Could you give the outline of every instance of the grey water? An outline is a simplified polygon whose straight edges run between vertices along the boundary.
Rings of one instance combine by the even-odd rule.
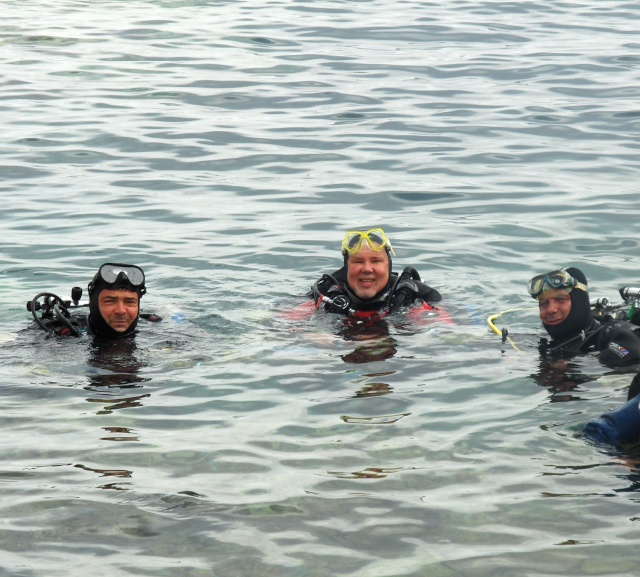
[[[585,270],[594,296],[617,297],[618,287],[639,283],[640,4],[622,0],[542,1],[238,0],[43,0],[32,2],[2,1],[0,27],[0,266],[1,276],[0,575],[32,577],[136,575],[206,577],[626,576],[637,573],[639,455],[593,446],[580,436],[584,422],[623,403],[631,376],[607,371],[591,358],[577,359],[560,376],[545,372],[535,347],[541,329],[525,284],[532,275],[568,264]],[[326,314],[295,322],[282,315],[302,303],[313,280],[341,265],[340,242],[345,230],[382,225],[393,242],[395,271],[412,264],[442,295],[455,324],[414,327],[390,323],[386,333],[361,341]],[[72,286],[85,287],[101,262],[135,262],[148,274],[143,309],[163,315],[160,325],[143,325],[133,348],[98,350],[82,339],[52,340],[31,326],[25,303],[42,290],[68,297]],[[488,330],[487,316],[513,309],[495,322],[509,329],[517,350]]]

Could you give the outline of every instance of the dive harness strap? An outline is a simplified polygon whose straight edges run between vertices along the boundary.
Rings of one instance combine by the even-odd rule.
[[[312,286],[312,293],[316,307],[323,303],[327,311],[348,315],[354,314],[359,310],[358,305],[364,302],[351,292],[343,283],[339,282],[332,274],[325,274]],[[407,266],[395,280],[391,290],[384,293],[379,297],[380,309],[388,308],[388,314],[396,313],[404,304],[411,304],[416,298],[420,297],[420,290],[417,283],[422,281],[419,274],[413,267]],[[331,284],[327,295],[320,290],[320,286],[327,283],[329,280]],[[336,292],[335,296],[329,296],[332,291]]]

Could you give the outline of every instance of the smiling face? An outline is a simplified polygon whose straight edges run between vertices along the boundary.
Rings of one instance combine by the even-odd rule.
[[[568,289],[550,289],[541,294],[538,298],[540,314],[540,318],[545,325],[556,326],[564,322],[567,318],[571,310],[572,304]]]
[[[137,293],[123,289],[117,290],[104,289],[100,293],[98,299],[99,310],[105,322],[115,331],[119,333],[125,333],[137,318],[139,311],[139,298]]]
[[[347,263],[347,282],[357,296],[362,299],[368,299],[372,298],[379,292],[384,289],[388,282],[390,274],[389,267],[389,259],[385,250],[377,251],[373,251],[365,242],[358,252],[350,256]]]

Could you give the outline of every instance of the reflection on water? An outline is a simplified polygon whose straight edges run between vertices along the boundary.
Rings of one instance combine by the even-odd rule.
[[[393,387],[386,383],[380,382],[369,382],[364,386],[354,393],[354,397],[365,398],[365,397],[385,395],[393,392]]]
[[[383,361],[392,357],[397,353],[396,342],[390,335],[387,319],[357,321],[345,318],[343,326],[339,329],[339,334],[345,341],[359,343],[352,352],[341,356],[342,360],[346,363],[358,364],[376,361]]]
[[[127,390],[143,388],[143,383],[150,382],[151,378],[139,376],[139,371],[145,367],[144,352],[139,350],[133,337],[111,341],[95,341],[91,347],[88,364],[101,372],[88,375],[88,383],[83,387],[86,390],[98,393],[100,397],[87,397],[88,402],[103,405],[101,410],[96,414],[109,414],[116,410],[135,408],[143,406],[142,400],[149,397],[149,393],[130,395],[123,395]],[[138,440],[132,437],[125,440]]]
[[[125,427],[104,427],[104,430],[110,433],[114,434],[106,437],[102,437],[103,440],[122,441],[135,441],[139,440],[135,435],[134,431]]]
[[[579,395],[575,394],[579,391],[580,385],[591,382],[598,378],[594,375],[588,375],[581,372],[582,364],[579,362],[573,362],[562,359],[549,360],[551,359],[541,358],[538,371],[532,375],[535,382],[539,385],[548,389],[552,394],[550,398],[551,402],[579,401],[582,400]]]
[[[113,470],[93,468],[80,464],[76,464],[74,467],[91,472],[96,473],[101,477],[114,477],[127,479],[132,477],[132,471],[126,470]],[[125,481],[123,482],[120,481],[116,482],[112,482],[99,485],[98,488],[111,490],[124,491],[131,488],[132,484]]]
[[[96,414],[109,414],[116,410],[134,408],[143,406],[142,400],[150,396],[148,393],[141,395],[111,398],[107,399],[103,398],[97,398],[87,397],[87,402],[100,404],[104,406]]]
[[[389,415],[380,415],[373,417],[353,417],[345,415],[341,416],[341,418],[345,423],[365,425],[378,425],[393,424],[403,418],[410,415],[410,412],[405,414]]]
[[[361,471],[347,472],[337,472],[333,471],[328,473],[338,478],[345,479],[383,479],[403,469],[398,468],[396,469],[389,469],[370,467]]]

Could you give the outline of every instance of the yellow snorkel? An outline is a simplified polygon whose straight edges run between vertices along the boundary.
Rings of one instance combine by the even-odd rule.
[[[506,314],[517,311],[522,310],[529,307],[521,307],[517,308],[511,309],[489,316],[487,320],[487,323],[494,333],[501,336],[503,342],[507,342],[517,351],[521,352],[521,349],[518,348],[513,341],[508,335],[508,332],[506,328],[501,329],[503,330],[498,329],[493,321],[501,317]]]

